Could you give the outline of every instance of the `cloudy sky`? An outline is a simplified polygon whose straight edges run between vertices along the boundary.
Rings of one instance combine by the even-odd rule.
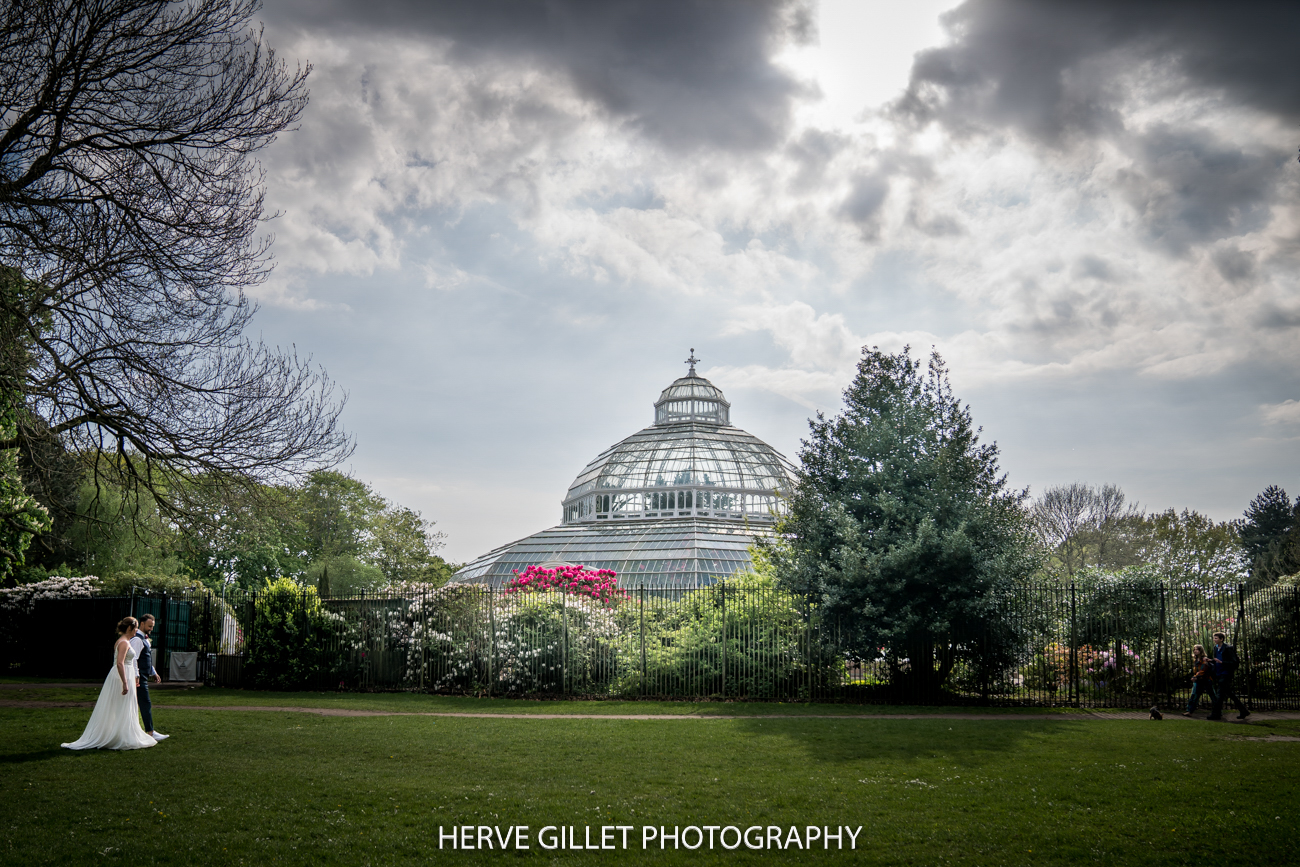
[[[878,0],[435,2],[431,0],[268,0],[260,15],[281,58],[311,64],[311,103],[300,127],[264,154],[279,270],[258,293],[263,337],[311,353],[351,395],[344,419],[359,445],[346,469],[437,522],[456,561],[558,522],[561,495],[588,459],[652,420],[652,403],[694,346],[701,368],[733,401],[733,421],[795,458],[811,412],[835,410],[862,346],[939,348],[984,434],[999,443],[1011,484],[1036,491],[1063,482],[1117,483],[1146,508],[1189,507],[1229,519],[1269,482],[1300,490],[1300,63],[1300,5],[1276,4]]]

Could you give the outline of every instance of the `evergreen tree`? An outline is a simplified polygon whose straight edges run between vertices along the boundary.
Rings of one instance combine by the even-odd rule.
[[[1252,579],[1270,581],[1287,574],[1290,567],[1300,568],[1300,539],[1290,538],[1300,535],[1292,532],[1300,522],[1300,497],[1293,507],[1287,493],[1280,486],[1270,485],[1253,499],[1245,512],[1240,534],[1251,567]]]
[[[770,547],[779,582],[791,590],[817,598],[863,653],[873,655],[883,646],[895,664],[896,677],[923,689],[936,689],[947,680],[957,660],[964,657],[986,673],[1001,664],[1013,638],[997,614],[997,593],[1013,581],[1026,578],[1036,566],[1036,550],[1022,505],[1027,493],[1007,491],[995,444],[981,444],[969,412],[953,395],[943,359],[933,352],[926,367],[906,349],[896,355],[865,349],[854,380],[844,394],[845,411],[830,420],[819,413],[801,450],[802,472],[792,495],[780,543]]]

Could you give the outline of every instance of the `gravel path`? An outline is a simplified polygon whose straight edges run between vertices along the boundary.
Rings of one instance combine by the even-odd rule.
[[[442,718],[560,720],[571,719],[594,720],[723,720],[778,719],[893,720],[921,720],[930,719],[953,720],[1008,721],[1145,720],[1149,715],[1143,711],[1085,711],[1065,714],[965,713],[899,714],[745,714],[741,715],[687,714],[576,714],[433,712],[411,712],[292,706],[259,706],[253,705],[213,706],[168,704],[156,705],[159,710],[240,711],[304,713],[330,717],[412,716]],[[0,708],[92,708],[92,702],[25,701],[0,699]],[[1255,712],[1246,722],[1230,718],[1223,722],[1247,725],[1254,722],[1280,720],[1300,720],[1300,712],[1287,711],[1283,712]],[[1205,721],[1203,717],[1186,718],[1177,713],[1166,713],[1165,720]]]

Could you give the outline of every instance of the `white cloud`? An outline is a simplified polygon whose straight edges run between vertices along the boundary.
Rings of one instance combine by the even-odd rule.
[[[1262,405],[1260,409],[1261,415],[1265,423],[1273,425],[1300,425],[1300,400],[1288,399],[1280,403]]]

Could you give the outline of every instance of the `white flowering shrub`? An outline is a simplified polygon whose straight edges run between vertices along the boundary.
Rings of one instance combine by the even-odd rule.
[[[562,690],[589,692],[606,692],[616,677],[616,646],[621,634],[615,615],[616,603],[603,602],[585,596],[548,591],[513,594],[494,593],[477,586],[454,585],[435,588],[403,587],[403,599],[385,598],[331,602],[344,619],[344,652],[353,660],[353,677],[363,682],[368,672],[378,682],[378,668],[402,660],[402,680],[406,686],[441,691],[484,692],[519,694]]]
[[[19,611],[28,615],[33,611],[36,600],[41,599],[70,598],[83,598],[95,595],[101,585],[101,579],[96,576],[85,576],[81,577],[51,577],[41,581],[9,588],[0,589],[0,612]]]
[[[524,693],[563,690],[581,693],[604,692],[617,679],[619,662],[618,643],[621,634],[612,605],[586,596],[556,592],[535,592],[501,597],[496,600],[493,622],[495,639],[490,662],[495,690],[508,693]]]

